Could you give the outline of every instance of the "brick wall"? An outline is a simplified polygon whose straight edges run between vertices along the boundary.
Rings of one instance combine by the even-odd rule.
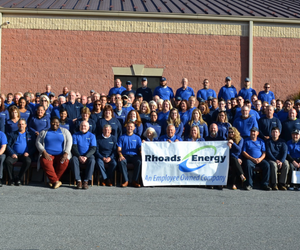
[[[201,35],[142,33],[110,32],[86,31],[46,30],[16,29],[2,29],[2,68],[1,89],[2,93],[32,90],[33,92],[44,91],[46,84],[52,84],[54,93],[60,93],[63,86],[67,86],[71,89],[77,90],[85,94],[91,89],[102,92],[108,92],[109,88],[113,86],[113,74],[112,67],[129,67],[133,64],[144,64],[146,68],[164,68],[164,75],[168,80],[170,86],[175,90],[180,87],[181,78],[186,77],[190,80],[190,86],[197,90],[202,87],[203,78],[209,78],[213,88],[217,90],[223,85],[226,76],[231,76],[236,87],[240,90],[241,82],[248,74],[248,38],[237,36]]]

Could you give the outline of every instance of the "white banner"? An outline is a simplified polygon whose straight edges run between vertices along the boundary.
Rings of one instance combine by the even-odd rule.
[[[181,185],[226,185],[227,183],[229,163],[229,148],[226,141],[205,141],[201,142],[146,142],[142,143],[142,178],[144,186],[158,186]]]

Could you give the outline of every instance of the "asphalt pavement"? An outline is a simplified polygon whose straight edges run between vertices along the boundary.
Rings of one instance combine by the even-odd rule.
[[[196,187],[156,187],[140,188],[100,187],[94,186],[86,190],[77,190],[66,184],[56,190],[46,187],[40,183],[24,186],[4,186],[0,188],[0,219],[1,223],[0,236],[0,249],[172,249],[290,249],[298,249],[300,225],[299,215],[300,191],[268,191],[254,190],[250,191],[236,190],[212,190]]]

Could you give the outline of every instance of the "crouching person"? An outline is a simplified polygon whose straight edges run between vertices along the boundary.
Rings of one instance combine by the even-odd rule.
[[[118,140],[117,147],[118,145],[118,153],[119,159],[118,163],[119,163],[120,170],[124,178],[125,182],[120,185],[123,187],[127,187],[128,185],[128,178],[127,163],[132,163],[134,166],[134,170],[133,177],[132,186],[136,187],[140,187],[140,184],[138,182],[139,177],[141,168],[141,159],[140,155],[141,149],[141,143],[142,143],[141,139],[138,135],[134,134],[135,126],[136,125],[132,122],[130,120],[127,124],[126,129],[126,134],[122,135]]]
[[[280,130],[278,127],[274,127],[271,131],[271,138],[266,141],[266,153],[267,157],[266,157],[270,165],[270,178],[271,186],[273,190],[278,190],[278,188],[281,190],[287,190],[286,184],[289,167],[288,161],[286,160],[287,152],[287,146],[284,140],[280,138],[279,139],[280,134]],[[279,178],[277,178],[277,172],[280,171],[281,173]],[[277,185],[278,182],[278,187]]]
[[[95,135],[89,131],[89,123],[86,121],[82,121],[80,124],[80,131],[73,135],[73,140],[72,153],[73,157],[71,158],[70,163],[71,168],[74,173],[77,184],[77,189],[88,189],[88,181],[92,180],[92,176],[94,171],[95,163],[95,159],[94,154],[96,151],[97,146],[96,139]],[[83,184],[82,179],[80,173],[80,164],[85,164],[85,170],[83,178]]]
[[[112,127],[108,124],[107,124],[103,126],[102,136],[101,134],[97,139],[97,149],[95,155],[97,164],[101,173],[103,179],[102,186],[112,186],[112,182],[111,181],[113,177],[113,174],[116,169],[117,164],[115,156],[116,153],[117,141],[116,137],[111,134],[112,130]],[[106,171],[105,167],[105,164],[108,164],[108,168]]]
[[[9,177],[9,184],[11,185],[15,184],[17,186],[21,185],[21,180],[31,164],[31,158],[35,151],[35,139],[34,141],[35,136],[26,130],[27,125],[26,120],[21,118],[18,122],[18,130],[9,134],[7,138],[8,139],[7,150],[7,157],[5,161]],[[23,163],[20,170],[18,176],[14,177],[13,164],[19,161]]]

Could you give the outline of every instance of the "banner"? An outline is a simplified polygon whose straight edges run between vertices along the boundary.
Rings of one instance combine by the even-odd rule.
[[[227,183],[229,163],[229,148],[226,141],[205,141],[201,142],[146,142],[142,143],[142,178],[144,186],[158,186],[181,185],[226,185]]]

